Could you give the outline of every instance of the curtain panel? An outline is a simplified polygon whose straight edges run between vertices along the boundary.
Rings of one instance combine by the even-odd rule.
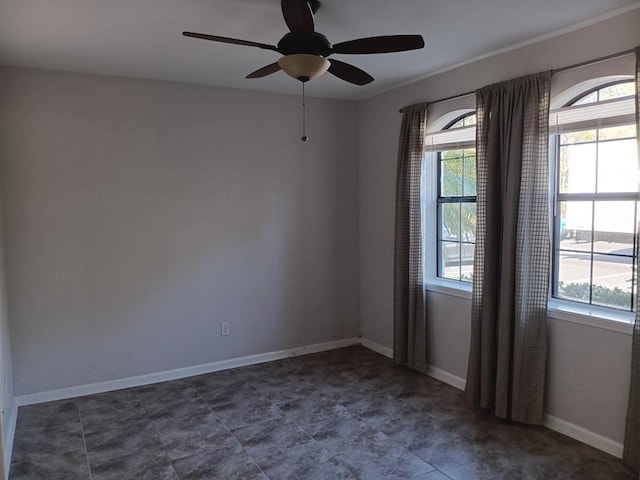
[[[640,471],[640,308],[638,308],[638,300],[640,297],[640,269],[636,269],[636,289],[635,296],[636,314],[632,340],[632,353],[631,376],[629,403],[628,409],[623,459],[627,464]],[[640,162],[640,47],[636,47],[636,133],[638,140],[638,153]],[[636,255],[640,255],[640,242],[636,241]],[[640,223],[636,225],[636,232],[639,231]]]
[[[421,104],[404,108],[400,135],[397,168],[394,269],[394,362],[421,371],[426,372],[426,336],[423,279],[422,248],[421,177],[427,105]]]
[[[472,299],[472,330],[466,389],[466,395],[473,404],[494,411],[497,417],[530,424],[542,424],[547,349],[547,311],[550,259],[548,180],[549,107],[551,73],[547,72],[489,86],[476,91],[477,120],[477,227]]]

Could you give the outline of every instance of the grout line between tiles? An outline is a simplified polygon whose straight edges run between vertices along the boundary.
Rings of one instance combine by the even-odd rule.
[[[229,427],[226,424],[218,415],[208,402],[202,396],[199,390],[189,381],[190,376],[186,380],[190,387],[194,389],[198,395],[205,403],[210,410],[216,417],[221,424],[236,441],[238,444],[253,462],[260,471],[265,477],[268,480],[270,479],[260,466],[251,455],[248,451],[246,451],[237,437],[233,433]]]
[[[85,456],[89,472],[89,480],[93,480],[91,465],[89,460],[88,453],[88,449],[85,436],[84,426],[82,420],[82,416],[80,410],[81,409],[78,409],[78,413],[80,421],[80,425],[82,434],[84,448]]]

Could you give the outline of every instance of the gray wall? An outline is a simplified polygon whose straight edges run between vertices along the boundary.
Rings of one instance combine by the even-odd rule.
[[[5,471],[10,459],[6,458],[8,451],[7,446],[13,443],[12,434],[12,422],[15,418],[17,411],[14,398],[14,384],[9,322],[7,310],[5,259],[2,236],[3,224],[0,211],[0,381],[1,395],[0,399],[1,415],[0,424],[2,435],[0,442],[0,478],[5,478]]]
[[[393,265],[395,174],[398,137],[401,117],[397,112],[400,107],[418,102],[431,101],[473,90],[479,87],[510,78],[564,66],[635,47],[640,44],[640,9],[627,13],[557,37],[478,61],[395,90],[360,103],[358,117],[360,161],[359,175],[360,205],[360,293],[361,331],[363,336],[386,347],[393,346]],[[624,334],[550,319],[550,352],[548,413],[604,436],[622,443],[629,379],[631,336]],[[430,352],[430,364],[460,377],[465,378],[469,345],[470,305],[468,300],[429,292]]]
[[[359,315],[356,104],[346,102],[309,99],[308,104],[309,143],[300,142],[301,98],[163,82],[3,68],[0,72],[2,178],[8,277],[8,292],[16,394],[26,394],[202,364],[220,360],[357,336]],[[220,321],[231,321],[231,337],[220,337]]]

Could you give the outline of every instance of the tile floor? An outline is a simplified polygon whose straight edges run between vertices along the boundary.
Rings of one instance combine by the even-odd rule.
[[[140,480],[377,479],[458,480],[475,479],[607,479],[638,479],[619,460],[544,428],[511,425],[468,407],[459,391],[433,379],[391,364],[390,360],[359,346],[147,386],[20,408],[11,469],[11,480]]]

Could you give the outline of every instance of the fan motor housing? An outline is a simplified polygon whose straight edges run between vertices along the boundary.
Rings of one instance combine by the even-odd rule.
[[[319,55],[323,57],[326,57],[332,53],[332,45],[324,35],[315,31],[312,36],[302,35],[297,35],[293,33],[286,34],[279,42],[277,46],[279,52],[284,55],[299,54],[303,53],[304,54]]]

